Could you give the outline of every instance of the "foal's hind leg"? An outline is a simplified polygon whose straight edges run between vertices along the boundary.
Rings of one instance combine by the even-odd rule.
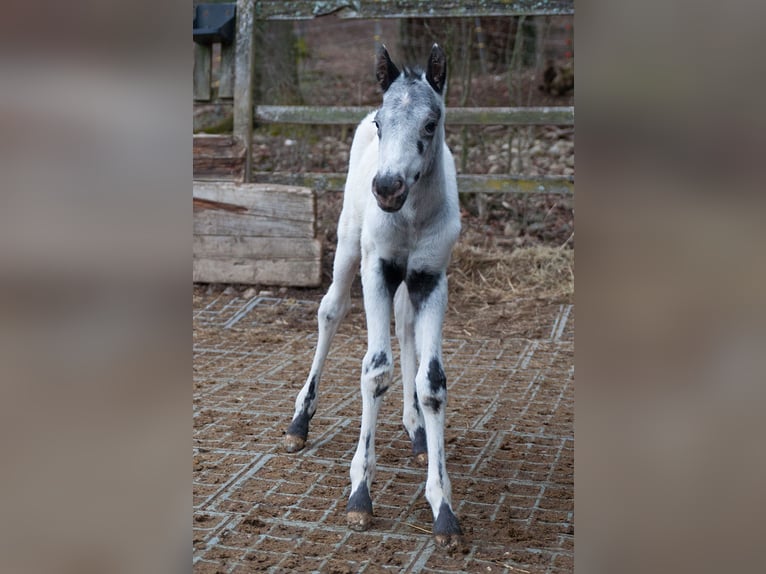
[[[343,235],[339,234],[343,227],[341,218],[339,229],[338,245],[334,262],[333,281],[319,307],[318,316],[318,340],[311,369],[306,382],[296,398],[294,415],[284,437],[284,447],[289,452],[295,452],[303,449],[308,436],[309,422],[316,412],[318,397],[318,388],[325,360],[338,327],[350,308],[350,288],[360,261],[359,235],[353,230]]]
[[[396,294],[394,303],[395,307],[396,331],[401,351],[401,363],[403,387],[403,424],[412,444],[412,451],[417,463],[424,467],[428,461],[424,421],[415,386],[415,381],[417,366],[417,357],[415,343],[414,312],[406,285],[403,281]]]

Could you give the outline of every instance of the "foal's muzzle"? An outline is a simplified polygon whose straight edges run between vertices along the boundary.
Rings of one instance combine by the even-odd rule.
[[[409,189],[404,180],[400,175],[377,175],[373,178],[372,187],[372,191],[380,208],[384,211],[389,212],[395,212],[401,209],[407,197]]]

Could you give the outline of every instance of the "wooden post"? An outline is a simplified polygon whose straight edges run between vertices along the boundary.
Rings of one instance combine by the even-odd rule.
[[[250,0],[237,0],[236,26],[237,28],[235,48],[235,74],[233,111],[234,117],[233,134],[241,140],[245,146],[245,159],[244,182],[250,182],[252,170],[253,93],[254,49],[254,2]]]
[[[193,94],[195,100],[204,101],[209,101],[211,98],[211,69],[212,53],[211,46],[207,45],[202,45],[195,43],[194,48]]]

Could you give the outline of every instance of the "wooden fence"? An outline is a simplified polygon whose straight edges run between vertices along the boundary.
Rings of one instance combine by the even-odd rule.
[[[359,107],[284,106],[254,105],[252,80],[254,61],[253,26],[256,20],[302,20],[333,13],[341,18],[366,19],[420,17],[471,17],[572,14],[575,10],[573,0],[448,1],[428,2],[421,0],[354,0],[268,0],[264,1],[236,0],[236,38],[233,44],[222,46],[217,101],[233,108],[233,136],[195,136],[194,149],[195,179],[238,179],[245,182],[264,182],[306,186],[315,189],[343,189],[344,174],[330,173],[311,173],[291,174],[259,171],[252,163],[252,133],[254,119],[260,122],[322,125],[356,125],[370,109]],[[449,107],[448,112],[449,125],[495,125],[518,126],[547,125],[574,125],[574,107],[527,107],[459,108]],[[460,175],[458,183],[461,193],[533,192],[572,193],[575,179],[571,176],[516,177],[507,175]],[[195,44],[194,95],[196,101],[213,102],[211,86],[212,47]]]

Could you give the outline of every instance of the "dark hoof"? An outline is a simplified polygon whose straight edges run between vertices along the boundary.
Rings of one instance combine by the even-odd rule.
[[[427,452],[420,452],[415,455],[415,460],[417,465],[421,467],[427,467],[428,465],[428,456]]]
[[[372,514],[364,511],[349,511],[347,514],[347,524],[350,529],[357,531],[364,531],[368,530],[372,522]]]
[[[305,447],[306,442],[306,438],[296,435],[286,434],[284,437],[284,445],[285,449],[288,453],[292,453],[297,452],[301,450]]]
[[[443,501],[440,507],[438,516],[434,523],[433,531],[437,545],[450,551],[459,550],[463,544],[463,533],[458,520],[448,504]]]
[[[464,546],[464,540],[462,534],[436,534],[434,537],[437,545],[451,552],[456,551],[460,551]]]

